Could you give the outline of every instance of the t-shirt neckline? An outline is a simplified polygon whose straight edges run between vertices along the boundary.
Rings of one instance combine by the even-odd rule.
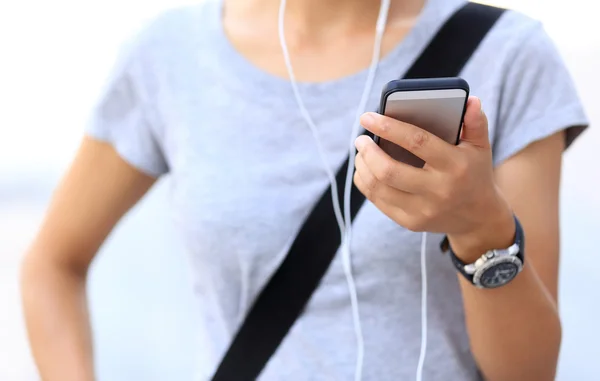
[[[465,0],[426,0],[420,15],[414,25],[404,38],[393,49],[380,59],[378,71],[387,72],[397,72],[397,77],[388,79],[390,80],[399,78],[418,57],[421,52],[434,34],[442,24]],[[244,82],[244,88],[250,91],[257,86],[261,88],[268,88],[275,92],[291,90],[289,80],[270,73],[256,66],[240,53],[233,45],[225,33],[223,23],[223,0],[212,0],[207,5],[211,8],[209,20],[212,24],[213,36],[216,40],[214,46],[218,47],[217,55],[218,60],[231,69],[227,72],[236,72],[235,83]],[[320,82],[299,82],[298,86],[305,93],[324,93],[328,90],[350,85],[365,80],[369,68],[364,68],[357,72],[337,79]],[[225,75],[221,80],[227,80]],[[243,81],[238,80],[243,77]]]

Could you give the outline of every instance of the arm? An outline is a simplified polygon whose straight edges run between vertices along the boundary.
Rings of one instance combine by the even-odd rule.
[[[549,381],[554,378],[561,337],[560,323],[556,307],[558,256],[558,192],[562,151],[564,147],[564,133],[559,133],[531,144],[508,159],[494,172],[492,162],[492,152],[488,136],[487,121],[479,100],[472,98],[468,102],[460,145],[453,146],[417,127],[369,112],[361,121],[368,130],[409,150],[427,163],[423,168],[416,168],[392,159],[368,137],[362,136],[356,140],[357,149],[355,184],[384,213],[409,230],[447,233],[453,252],[464,262],[472,263],[488,250],[508,247],[513,242],[515,230],[513,211],[519,216],[525,231],[525,268],[512,282],[497,289],[479,290],[461,277],[460,282],[463,295],[467,326],[473,354],[488,381]]]
[[[22,267],[21,283],[24,312],[33,355],[43,380],[48,381],[92,381],[94,377],[91,337],[86,296],[86,277],[89,266],[98,249],[119,219],[144,195],[154,182],[153,178],[138,171],[122,160],[109,144],[85,138],[73,163],[54,195],[42,227],[25,257]]]
[[[532,144],[499,166],[495,174],[496,182],[504,197],[518,216],[524,228],[526,240],[526,264],[522,272],[510,284],[497,289],[483,290],[475,288],[461,276],[460,282],[463,295],[467,326],[473,353],[487,380],[541,381],[554,380],[561,338],[561,329],[557,306],[557,290],[559,247],[559,226],[558,215],[561,157],[564,146],[564,133],[558,133],[550,137]],[[480,249],[462,251],[461,256],[476,258],[491,247],[507,247],[513,242],[514,224],[510,216],[505,220],[504,227],[489,233],[492,246],[484,240],[479,241]],[[460,241],[453,244],[459,247]]]

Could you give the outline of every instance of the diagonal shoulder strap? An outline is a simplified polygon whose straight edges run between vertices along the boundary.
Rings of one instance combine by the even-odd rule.
[[[232,342],[214,375],[212,381],[248,381],[256,379],[302,312],[330,265],[340,245],[341,239],[340,233],[333,211],[330,187],[322,195],[301,228],[286,257],[258,296]],[[454,14],[441,28],[403,78],[425,78],[458,76],[469,59],[488,32],[503,13],[502,9],[474,3],[468,3]],[[353,219],[366,199],[354,185],[351,191],[351,214]],[[342,204],[345,178],[348,164],[347,160],[337,172],[336,179],[339,192],[338,196]]]

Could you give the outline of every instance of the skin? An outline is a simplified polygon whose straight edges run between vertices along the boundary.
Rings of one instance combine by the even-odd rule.
[[[558,134],[532,144],[494,169],[487,134],[487,123],[477,99],[470,99],[461,143],[457,146],[448,145],[416,127],[371,114],[363,116],[363,125],[373,132],[410,150],[428,163],[419,170],[393,162],[369,139],[357,139],[356,184],[380,210],[408,229],[447,232],[455,252],[468,262],[489,248],[507,247],[512,241],[514,228],[511,216],[512,210],[519,216],[526,234],[527,265],[515,280],[505,287],[492,290],[478,290],[459,277],[473,354],[488,381],[548,381],[554,378],[561,334],[556,304],[559,244],[558,239],[558,202],[563,136]],[[155,180],[130,166],[107,144],[85,137],[73,163],[55,192],[45,219],[23,262],[21,282],[24,311],[33,354],[44,381],[90,381],[94,379],[92,344],[85,288],[87,272],[98,249],[117,222],[148,190]],[[377,0],[289,0],[286,16],[286,36],[296,75],[299,81],[323,81],[342,77],[363,69],[369,65],[378,4]],[[237,50],[258,67],[275,75],[287,77],[277,38],[277,0],[225,0],[224,23],[225,33]],[[382,52],[386,53],[402,40],[413,24],[423,4],[423,0],[392,1]],[[421,208],[412,207],[408,200],[416,202]]]
[[[366,129],[407,149],[427,163],[422,169],[393,160],[366,135],[356,139],[357,150],[355,184],[383,213],[410,230],[446,233],[456,255],[466,263],[472,263],[487,250],[511,246],[514,239],[515,228],[513,212],[521,219],[525,231],[527,263],[523,271],[508,285],[492,290],[477,289],[459,275],[469,336],[474,356],[487,380],[554,380],[561,337],[561,329],[557,306],[558,240],[558,191],[560,179],[561,155],[564,148],[564,135],[560,133],[531,145],[494,170],[492,163],[492,152],[488,136],[488,124],[479,99],[472,97],[468,102],[460,144],[454,146],[419,128],[375,113],[365,113],[360,120]]]
[[[85,137],[69,171],[56,190],[41,229],[28,252],[23,263],[21,280],[23,305],[32,351],[43,381],[82,381],[93,380],[92,346],[86,296],[86,278],[90,264],[103,241],[124,213],[132,207],[151,186],[155,180],[136,170],[123,161],[109,145]]]

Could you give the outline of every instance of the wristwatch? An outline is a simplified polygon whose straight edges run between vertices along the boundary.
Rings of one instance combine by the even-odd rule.
[[[456,268],[466,279],[479,288],[496,288],[507,284],[514,279],[523,268],[524,264],[524,233],[521,225],[517,217],[514,216],[516,229],[514,243],[509,248],[489,250],[473,263],[467,264],[458,258],[450,246],[447,237],[442,241],[441,248],[443,252],[449,252],[452,262]]]

